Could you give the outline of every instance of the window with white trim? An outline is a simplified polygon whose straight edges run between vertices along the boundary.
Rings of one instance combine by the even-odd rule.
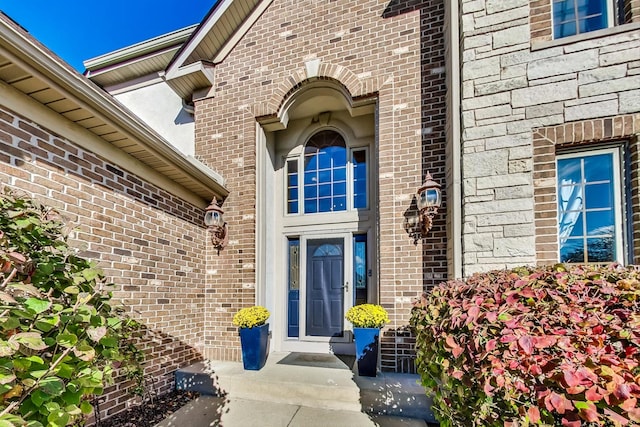
[[[623,198],[620,169],[620,151],[617,147],[562,155],[557,156],[558,241],[559,245],[559,261],[569,263],[605,263],[617,261],[624,264],[623,227]]]
[[[312,135],[305,145],[302,155],[286,159],[286,213],[291,214],[308,214],[334,212],[362,209],[367,209],[369,205],[369,172],[368,149],[364,147],[350,148],[341,134],[333,130],[325,129]]]
[[[553,38],[556,39],[594,31],[613,26],[615,22],[615,0],[552,0],[553,34]]]

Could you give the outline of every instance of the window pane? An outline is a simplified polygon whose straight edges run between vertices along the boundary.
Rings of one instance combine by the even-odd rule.
[[[333,211],[342,211],[346,210],[346,197],[335,197],[334,200]]]
[[[581,211],[574,211],[572,212],[568,212],[563,215],[559,221],[559,225],[560,237],[562,239],[570,237],[580,237],[584,235],[584,230],[583,215]]]
[[[586,209],[611,208],[613,207],[613,198],[612,185],[607,183],[603,184],[594,184],[585,186],[585,193]]]
[[[558,23],[576,19],[575,10],[575,4],[574,0],[566,0],[562,1],[554,1],[553,6],[553,13],[554,21]]]
[[[613,154],[603,154],[601,155],[589,156],[584,158],[584,166],[585,180],[589,182],[602,181],[611,181],[613,177]]]
[[[336,181],[345,181],[346,179],[346,167],[339,167],[341,168],[337,168],[333,169],[333,179]]]
[[[568,263],[581,263],[585,262],[584,241],[581,237],[580,239],[569,239],[565,241],[560,243],[560,261]]]
[[[366,154],[366,150],[353,151],[353,171],[354,179],[353,185],[354,191],[353,200],[354,208],[358,209],[367,207],[367,175]]]
[[[327,197],[331,196],[331,184],[326,184],[318,186],[319,192],[319,197]]]
[[[305,193],[305,199],[312,199],[317,198],[317,188],[319,188],[315,185],[305,185],[304,189]]]
[[[287,213],[298,213],[298,160],[288,160],[287,163]]]
[[[318,212],[331,212],[332,208],[331,198],[323,198],[318,200]]]
[[[559,183],[563,183],[567,184],[572,183],[578,183],[582,181],[581,164],[581,158],[570,158],[558,160],[557,164],[557,168],[558,178]]]
[[[310,200],[306,199],[304,205],[305,213],[316,213],[317,211],[317,199]]]
[[[328,170],[320,170],[318,173],[318,182],[321,183],[330,183],[332,179],[331,180],[331,176],[332,174],[330,169]]]
[[[612,209],[611,210],[588,212],[586,213],[587,235],[590,236],[609,235],[613,235],[614,231],[614,213]]]
[[[587,239],[587,262],[611,262],[615,260],[614,253],[614,241],[613,237],[608,237],[606,238],[599,238],[595,239],[593,238]]]
[[[317,174],[316,170],[311,170],[313,171],[305,171],[304,177],[304,181],[305,185],[310,184],[316,183],[317,181]]]
[[[300,259],[299,257],[300,243],[298,238],[289,238],[289,257],[288,286],[288,337],[299,337],[299,281]]]
[[[340,183],[335,183],[333,186],[333,195],[336,196],[346,196],[346,182],[342,182]]]
[[[554,33],[556,38],[564,37],[586,32],[593,31],[608,27],[608,0],[564,0],[562,1],[554,1],[553,6],[553,13]]]
[[[321,169],[326,169],[331,167],[332,160],[330,156],[327,152],[320,151],[318,157],[318,168]]]

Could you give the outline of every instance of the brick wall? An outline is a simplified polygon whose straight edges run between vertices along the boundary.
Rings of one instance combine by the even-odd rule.
[[[587,120],[633,114],[640,110],[637,100],[640,93],[640,36],[633,26],[620,27],[621,32],[561,45],[532,49],[530,13],[536,13],[536,7],[530,10],[528,1],[501,2],[496,0],[466,1],[462,1],[462,112],[463,134],[463,258],[465,276],[477,271],[550,261],[547,251],[536,252],[536,228],[538,224],[534,219],[534,191],[540,183],[533,174],[534,160],[533,129],[551,127]],[[536,193],[535,203],[541,200],[547,202],[555,195]],[[553,161],[540,156],[541,161]]]
[[[205,231],[201,226],[202,210],[146,182],[113,164],[90,153],[5,109],[0,109],[0,184],[58,209],[67,223],[78,227],[71,244],[78,248],[81,256],[96,260],[106,274],[107,280],[116,284],[115,299],[125,304],[128,313],[144,325],[145,332],[141,346],[147,356],[145,372],[150,386],[160,394],[173,388],[173,370],[201,359],[201,343],[204,335]],[[100,406],[102,418],[124,409],[132,401],[127,391],[130,384],[121,382],[106,390],[106,397]]]
[[[368,2],[275,0],[222,64],[216,66],[217,84],[214,97],[196,102],[196,154],[225,177],[230,194],[224,205],[226,219],[230,225],[231,241],[229,247],[209,259],[213,274],[209,278],[207,331],[207,357],[226,359],[239,359],[237,331],[231,324],[232,314],[240,308],[255,303],[255,262],[255,236],[256,142],[256,117],[275,115],[286,95],[305,81],[305,61],[316,58],[321,61],[319,77],[336,79],[349,89],[353,98],[376,93],[378,102],[377,118],[379,193],[379,277],[380,301],[390,312],[393,330],[407,324],[413,299],[420,295],[424,287],[441,281],[447,275],[445,221],[438,217],[432,233],[423,245],[414,246],[403,227],[403,218],[427,169],[444,185],[444,47],[442,27],[444,11],[443,1],[376,1]],[[404,332],[383,342],[385,354],[411,354],[412,341]],[[384,357],[383,366],[387,369],[397,369],[395,356]]]

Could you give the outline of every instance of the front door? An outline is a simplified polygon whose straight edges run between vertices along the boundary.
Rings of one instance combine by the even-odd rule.
[[[344,295],[346,287],[344,273],[345,260],[344,255],[344,238],[325,238],[321,239],[307,239],[306,286],[306,337],[342,337],[344,333]]]

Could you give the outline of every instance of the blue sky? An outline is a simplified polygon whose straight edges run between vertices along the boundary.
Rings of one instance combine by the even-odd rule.
[[[37,39],[79,71],[84,71],[83,61],[147,39],[198,23],[202,20],[210,8],[215,4],[216,0],[112,0],[108,1],[66,0],[0,0],[0,9],[26,29]]]

